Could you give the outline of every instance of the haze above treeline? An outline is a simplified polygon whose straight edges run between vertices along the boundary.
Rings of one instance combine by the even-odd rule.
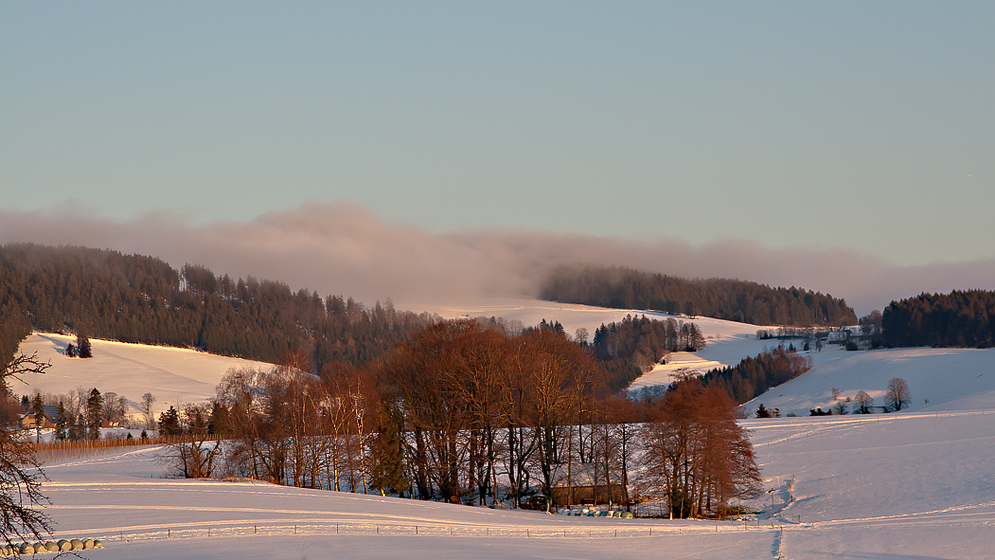
[[[561,267],[583,265],[626,268],[684,278],[716,278],[739,279],[775,287],[797,287],[843,299],[859,315],[882,309],[891,301],[924,293],[995,288],[995,260],[902,266],[860,251],[801,246],[777,248],[753,241],[733,239],[695,245],[683,240],[680,231],[668,238],[634,239],[528,230],[470,229],[437,234],[418,227],[386,223],[364,208],[345,200],[331,203],[310,203],[286,210],[275,210],[246,221],[217,221],[198,225],[172,212],[149,213],[133,220],[108,219],[82,205],[66,205],[50,211],[0,211],[0,243],[29,242],[50,245],[77,245],[159,257],[177,269],[187,263],[201,264],[221,275],[277,279],[297,289],[303,287],[325,294],[346,294],[365,302],[392,300],[401,309],[436,311],[442,306],[474,305],[494,296],[537,297],[550,272]],[[633,216],[624,219],[656,219]]]

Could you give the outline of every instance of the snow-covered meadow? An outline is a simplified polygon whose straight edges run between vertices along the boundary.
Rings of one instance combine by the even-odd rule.
[[[752,401],[799,417],[746,421],[769,492],[748,505],[756,512],[743,520],[715,521],[597,518],[489,509],[242,482],[173,480],[161,478],[166,468],[160,448],[128,448],[75,459],[50,459],[44,490],[53,503],[46,509],[56,523],[56,537],[100,537],[108,548],[83,552],[86,558],[415,558],[745,558],[925,560],[990,558],[995,525],[995,350],[911,349],[848,352],[830,346],[813,354],[814,369]],[[146,391],[156,393],[160,407],[210,398],[217,382],[229,367],[269,365],[216,357],[192,351],[93,341],[93,360],[68,359],[59,353],[69,338],[35,334],[21,348],[52,360],[53,368],[43,376],[26,376],[27,385],[14,384],[14,392],[66,392],[81,384],[136,398]],[[498,316],[533,325],[543,318],[560,321],[569,333],[623,318],[629,312],[558,304],[520,302],[442,313],[446,316]],[[842,399],[864,389],[878,401],[890,377],[905,377],[912,391],[910,410],[891,414],[806,417],[809,408],[832,405],[831,389],[839,388]],[[708,346],[686,359],[730,365],[770,344],[755,339],[756,326],[698,318]]]
[[[253,482],[163,480],[162,448],[142,448],[50,462],[45,490],[53,503],[47,510],[57,523],[56,537],[100,537],[108,548],[82,553],[92,559],[241,558],[407,558],[411,559],[504,558],[761,558],[882,560],[989,559],[995,535],[995,414],[980,411],[821,418],[788,418],[747,421],[768,488],[773,491],[748,504],[758,512],[740,520],[714,521],[585,517],[501,510],[275,486]]]

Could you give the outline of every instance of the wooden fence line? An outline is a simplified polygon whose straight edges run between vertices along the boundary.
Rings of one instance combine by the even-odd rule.
[[[203,538],[218,538],[242,536],[334,535],[355,536],[406,536],[410,537],[439,536],[486,538],[562,539],[567,538],[591,539],[655,537],[677,534],[753,531],[757,530],[778,532],[784,529],[766,526],[749,528],[741,524],[664,527],[659,526],[647,527],[541,527],[464,526],[457,524],[436,523],[419,525],[385,524],[348,524],[328,522],[300,522],[296,524],[262,524],[244,525],[236,523],[221,523],[199,527],[174,527],[148,531],[115,531],[96,537],[109,544],[115,541]]]

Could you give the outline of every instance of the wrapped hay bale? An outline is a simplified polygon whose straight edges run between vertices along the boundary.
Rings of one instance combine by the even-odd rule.
[[[90,549],[94,548],[94,541],[88,538],[83,540],[83,546],[84,550]]]
[[[61,539],[56,543],[59,547],[59,551],[71,551],[72,547],[71,543],[65,539]]]
[[[19,554],[23,555],[28,554],[34,554],[35,552],[34,546],[28,543],[22,543],[19,548]]]
[[[72,550],[82,550],[83,548],[83,543],[80,539],[76,538],[75,538],[70,541],[70,542],[72,546]]]
[[[95,539],[94,542],[94,548],[99,549],[104,547],[103,543],[98,539]]]
[[[46,550],[49,552],[57,552],[61,551],[59,546],[56,542],[52,541],[47,541],[45,544]]]

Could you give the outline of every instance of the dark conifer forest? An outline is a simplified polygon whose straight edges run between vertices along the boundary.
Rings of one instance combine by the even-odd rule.
[[[179,271],[158,258],[80,247],[50,247],[31,244],[11,244],[0,247],[0,348],[6,357],[13,354],[21,340],[33,329],[52,332],[73,332],[125,342],[199,348],[207,352],[277,363],[289,351],[306,353],[311,371],[318,372],[335,361],[358,367],[394,347],[398,341],[440,319],[434,316],[397,311],[389,304],[368,308],[350,298],[323,296],[303,289],[293,292],[289,286],[277,281],[220,277],[204,266],[186,265]]]
[[[541,289],[541,299],[606,307],[654,310],[674,314],[699,315],[760,325],[815,326],[839,326],[858,322],[856,315],[843,299],[836,299],[829,295],[798,288],[775,288],[752,282],[727,279],[687,279],[620,268],[605,268],[588,267],[580,269],[561,268],[547,278]]]
[[[995,342],[995,291],[972,290],[968,291],[954,291],[948,294],[925,294],[893,302],[886,307],[882,315],[882,336],[885,346],[973,347],[984,348],[992,347]]]
[[[770,388],[784,383],[800,375],[812,367],[810,359],[781,347],[762,353],[755,357],[747,357],[735,366],[710,370],[700,380],[707,387],[714,387],[720,389],[738,404],[743,404],[762,394]]]
[[[679,351],[696,351],[705,345],[704,337],[697,325],[691,322],[678,321],[672,318],[662,321],[649,319],[644,316],[634,317],[630,315],[620,322],[614,322],[607,325],[603,324],[596,330],[590,347],[595,357],[602,362],[609,373],[609,386],[616,390],[625,388],[640,375],[647,371],[667,353]]]

